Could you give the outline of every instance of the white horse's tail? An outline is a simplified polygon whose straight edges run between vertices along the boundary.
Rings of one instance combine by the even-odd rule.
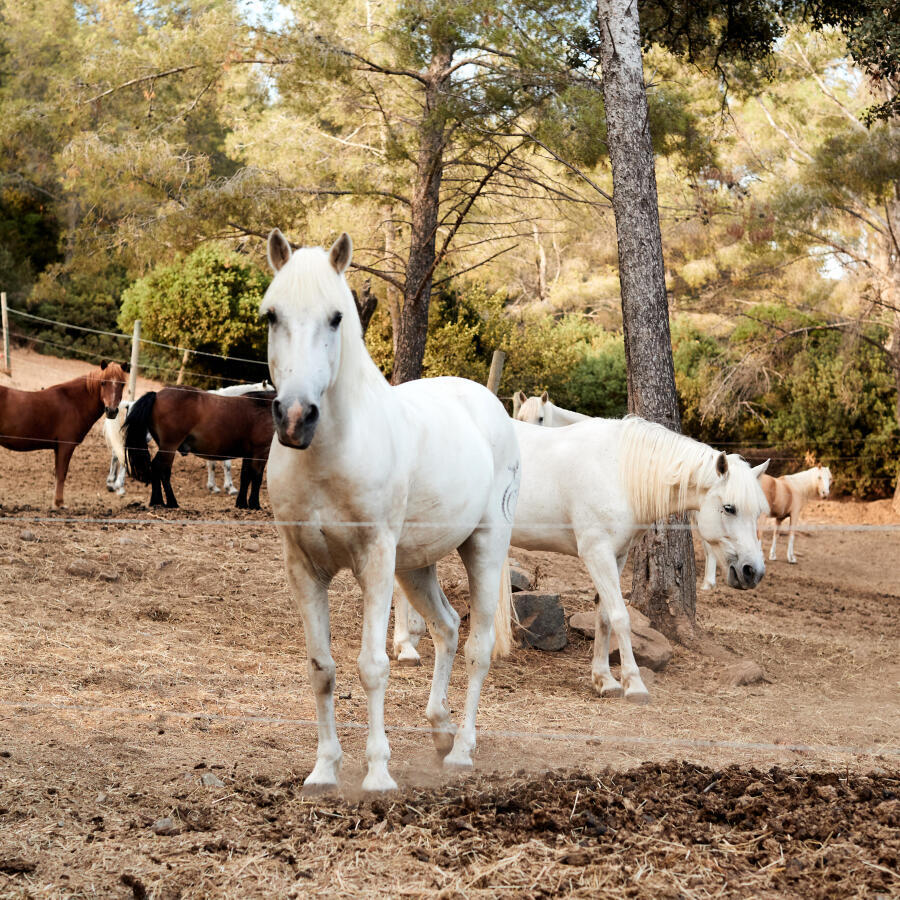
[[[125,466],[125,446],[122,428],[127,412],[126,404],[121,404],[117,415],[114,419],[104,418],[103,425],[103,433],[108,449],[114,454],[120,465]]]
[[[507,557],[504,561],[501,573],[500,595],[494,619],[495,641],[492,657],[496,659],[509,655],[513,646],[512,617],[512,592],[510,566]]]

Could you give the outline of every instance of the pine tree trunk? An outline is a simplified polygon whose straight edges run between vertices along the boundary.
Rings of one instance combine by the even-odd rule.
[[[425,92],[425,106],[421,127],[417,168],[410,209],[410,244],[406,272],[404,296],[395,348],[395,355],[392,382],[398,384],[420,378],[427,336],[428,316],[436,252],[436,242],[445,142],[443,118],[439,107],[452,57],[452,52],[442,50],[435,54],[427,74],[428,81]]]
[[[896,416],[899,427],[900,425],[900,312],[895,313],[895,321],[892,344],[892,354],[891,358],[892,362],[896,388],[897,393],[896,398]],[[900,471],[897,472],[895,491],[892,502],[892,509],[895,514],[900,516]]]
[[[613,205],[616,223],[630,411],[677,431],[681,431],[673,364],[653,152],[650,137],[636,0],[598,0],[601,42],[602,80],[613,181]],[[696,585],[693,543],[685,516],[671,518],[670,527],[655,526],[633,550],[634,575],[631,602],[647,613],[654,627],[680,640],[688,640],[694,635]]]
[[[393,266],[397,245],[397,233],[393,205],[387,204],[381,208],[384,219],[384,245],[386,262],[389,267]],[[401,301],[400,291],[392,284],[388,284],[387,291],[388,306],[391,323],[393,353],[395,358],[397,354],[397,345],[400,325]]]

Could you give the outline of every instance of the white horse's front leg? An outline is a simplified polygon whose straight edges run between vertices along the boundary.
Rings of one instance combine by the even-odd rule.
[[[578,550],[594,582],[599,598],[597,609],[592,679],[595,691],[602,696],[619,696],[620,687],[611,674],[609,666],[609,630],[616,634],[621,663],[620,670],[626,700],[638,703],[649,703],[649,693],[643,682],[633,654],[630,629],[630,618],[622,596],[616,557],[606,541],[598,540],[580,540]]]
[[[308,572],[299,553],[288,537],[283,538],[287,576],[292,594],[301,611],[306,642],[308,672],[316,703],[318,731],[318,746],[315,766],[303,784],[310,790],[329,790],[337,787],[342,755],[336,729],[334,704],[335,664],[330,651],[330,632],[328,598],[328,587]]]
[[[466,670],[469,678],[462,724],[457,732],[451,752],[444,760],[445,767],[472,768],[472,754],[476,745],[476,717],[484,680],[489,670],[495,639],[494,619],[499,599],[503,566],[508,550],[509,532],[498,523],[483,532],[476,532],[458,549],[467,573],[470,590],[470,632],[465,645]]]
[[[442,757],[446,756],[452,748],[455,730],[451,723],[448,690],[452,667],[458,644],[459,617],[440,588],[435,567],[430,567],[397,576],[405,604],[407,596],[423,612],[433,639],[435,650],[435,660],[431,691],[426,712],[426,716],[433,729],[433,736],[437,752]]]
[[[772,541],[769,554],[769,560],[776,561],[776,546],[779,523],[777,519],[773,519],[773,530]]]
[[[223,460],[223,471],[224,475],[223,480],[223,489],[230,495],[236,495],[239,491],[234,485],[232,478],[232,460]]]
[[[215,462],[212,460],[207,460],[207,473],[208,477],[206,486],[208,491],[214,493],[219,493],[220,491],[215,482]]]
[[[792,516],[790,522],[787,555],[787,561],[792,564],[796,564],[797,560],[794,553],[795,525],[796,519]]]
[[[111,492],[115,490],[115,483],[118,471],[118,460],[114,452],[112,452],[110,466],[106,481],[107,489]]]
[[[705,555],[705,573],[704,580],[701,590],[710,590],[716,586],[717,566],[716,559],[709,544],[704,540],[702,543]]]
[[[385,650],[393,589],[396,546],[388,539],[378,540],[369,547],[365,564],[356,575],[362,589],[364,601],[362,639],[358,663],[360,677],[367,695],[369,727],[366,749],[368,771],[362,785],[363,791],[378,792],[394,790],[398,786],[388,772],[390,749],[384,726],[384,702],[389,673],[389,658]]]
[[[126,468],[124,464],[117,461],[117,472],[113,488],[118,496],[124,496],[126,491],[124,485],[126,473]]]
[[[394,602],[394,625],[393,648],[394,657],[401,666],[420,666],[421,661],[416,649],[425,629],[425,621],[419,613],[410,605],[402,587],[395,595]]]

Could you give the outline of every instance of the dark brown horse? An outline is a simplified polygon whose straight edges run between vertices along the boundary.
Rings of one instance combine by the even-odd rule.
[[[260,509],[259,491],[274,432],[271,406],[275,392],[254,392],[239,396],[223,396],[192,388],[169,388],[145,394],[131,407],[124,426],[127,465],[132,476],[143,483],[152,485],[150,506],[163,506],[163,489],[166,507],[177,508],[178,504],[171,485],[171,472],[176,452],[186,455],[192,453],[207,460],[243,459],[240,487],[236,502],[238,508]],[[159,447],[151,461],[147,437],[148,431]]]
[[[52,449],[55,455],[56,488],[54,506],[62,507],[65,480],[73,452],[103,413],[112,419],[116,416],[129,370],[128,366],[103,361],[99,368],[72,380],[38,391],[24,391],[0,386],[0,446],[15,451],[26,451]]]

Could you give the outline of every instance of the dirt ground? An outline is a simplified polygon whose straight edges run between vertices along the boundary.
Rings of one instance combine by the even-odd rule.
[[[68,509],[52,513],[52,454],[0,452],[0,896],[228,897],[439,893],[443,896],[544,895],[663,897],[900,896],[900,664],[900,531],[814,530],[797,538],[798,566],[774,562],[757,590],[740,593],[724,588],[699,596],[699,620],[717,641],[763,665],[768,682],[739,688],[724,684],[718,663],[680,651],[650,685],[652,704],[643,708],[595,697],[590,690],[590,644],[576,635],[559,654],[520,650],[492,666],[480,711],[475,775],[444,775],[437,763],[423,719],[433,653],[424,639],[422,669],[392,669],[386,712],[399,794],[374,801],[358,797],[365,756],[365,699],[355,668],[360,629],[359,591],[348,575],[333,590],[332,621],[345,782],[340,798],[308,798],[300,790],[315,754],[314,704],[307,682],[302,628],[287,592],[265,492],[262,513],[236,512],[232,498],[205,493],[205,465],[192,457],[176,463],[174,483],[182,510],[148,511],[149,488],[130,482],[124,499],[105,491],[108,458],[97,427],[74,456],[66,492]],[[593,587],[578,560],[514,551],[517,560],[537,570],[540,589],[560,592],[567,613],[592,608]],[[889,525],[889,506],[828,502],[809,507],[812,523]],[[465,612],[465,576],[457,559],[439,567],[445,592]],[[466,683],[458,662],[451,685],[451,704],[460,707]]]

